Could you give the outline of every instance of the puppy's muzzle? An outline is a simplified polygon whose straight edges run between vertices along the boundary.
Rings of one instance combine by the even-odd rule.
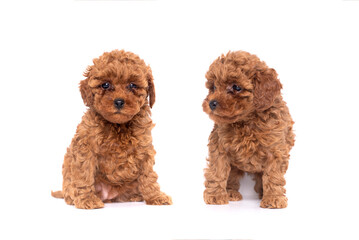
[[[122,99],[115,99],[114,102],[115,107],[119,110],[122,109],[125,103],[126,102]]]
[[[212,100],[209,102],[209,106],[211,110],[215,110],[218,105],[218,102],[216,100]]]

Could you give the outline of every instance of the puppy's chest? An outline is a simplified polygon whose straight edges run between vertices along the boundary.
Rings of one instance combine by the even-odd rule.
[[[257,137],[254,131],[250,127],[246,126],[247,127],[235,128],[229,128],[219,129],[218,133],[219,139],[219,144],[224,150],[231,160],[231,164],[235,165],[242,170],[249,172],[259,172],[262,170],[264,158],[261,156],[260,152],[261,147]]]
[[[114,131],[105,133],[99,136],[97,153],[98,157],[98,177],[102,179],[103,181],[108,182],[115,184],[121,184],[127,182],[131,182],[138,178],[140,169],[141,162],[137,156],[141,153],[141,148],[138,146],[141,144],[141,140],[137,138],[130,132],[119,132]]]

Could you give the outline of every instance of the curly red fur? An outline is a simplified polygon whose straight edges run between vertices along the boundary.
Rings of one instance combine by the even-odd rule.
[[[152,144],[151,130],[154,125],[150,117],[151,113],[150,109],[155,101],[155,92],[152,73],[150,67],[136,55],[130,52],[116,50],[106,53],[93,60],[94,65],[88,67],[84,75],[86,79],[80,82],[80,91],[84,102],[89,108],[83,117],[64,159],[63,170],[63,187],[62,192],[51,193],[55,197],[64,197],[67,204],[73,204],[78,208],[90,209],[104,207],[104,202],[125,201],[144,201],[148,204],[156,205],[167,204],[172,204],[172,198],[161,192],[157,180],[157,175],[153,170],[155,151]],[[115,99],[120,99],[125,103],[119,110],[114,103]],[[106,90],[101,86],[107,82],[109,86]]]
[[[239,180],[245,172],[252,174],[256,182],[255,188],[262,200],[260,206],[266,208],[283,208],[287,206],[287,199],[285,195],[285,180],[284,175],[288,167],[289,152],[294,144],[294,134],[292,130],[293,122],[288,109],[280,93],[282,86],[274,69],[270,68],[256,56],[243,51],[236,51],[223,55],[212,63],[206,75],[207,80],[206,85],[210,92],[203,103],[203,109],[215,123],[209,138],[209,150],[208,165],[205,171],[205,184],[204,199],[207,204],[226,204],[230,201],[237,201],[243,199],[239,191]]]

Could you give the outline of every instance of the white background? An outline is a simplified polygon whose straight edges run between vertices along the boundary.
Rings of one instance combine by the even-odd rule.
[[[0,99],[1,113],[0,122],[1,158],[0,177],[0,239],[133,239],[322,239],[326,238],[347,239],[358,239],[358,162],[359,46],[359,1],[328,1],[88,1],[11,1],[0,3],[0,72],[1,86]],[[85,110],[78,88],[83,72],[96,56],[114,49],[123,49],[136,53],[152,67],[157,96],[153,111],[153,121],[157,124],[153,131],[154,145],[157,152],[155,169],[159,175],[161,189],[173,197],[174,206],[148,206],[143,203],[129,203],[107,204],[104,209],[88,211],[76,209],[50,196],[50,191],[61,189],[62,180],[61,169],[64,153]],[[291,153],[290,165],[286,176],[289,205],[287,209],[279,210],[261,209],[252,189],[253,182],[246,178],[242,191],[244,200],[224,206],[206,206],[203,201],[203,170],[207,153],[207,140],[213,124],[202,110],[201,104],[207,93],[204,76],[211,62],[221,54],[230,50],[245,50],[256,54],[270,66],[276,69],[284,87],[282,92],[295,122],[296,144]]]

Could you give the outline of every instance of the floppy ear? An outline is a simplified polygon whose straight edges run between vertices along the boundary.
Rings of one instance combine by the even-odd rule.
[[[271,68],[267,68],[265,69],[258,69],[254,76],[254,105],[257,111],[263,111],[271,107],[275,99],[280,93],[282,86],[278,78],[277,79],[277,74],[275,70]]]
[[[155,100],[155,88],[154,86],[152,72],[150,68],[149,69],[147,74],[148,88],[149,104],[152,109],[153,104],[154,106]]]
[[[80,86],[79,86],[81,94],[82,97],[85,105],[89,107],[93,104],[94,98],[94,96],[89,85],[88,84],[89,79],[90,75],[90,71],[92,68],[93,67],[89,66],[84,74],[84,76],[87,78],[80,82]]]
[[[88,84],[88,78],[86,79],[81,81],[80,84],[79,88],[80,88],[81,95],[83,99],[85,105],[89,107],[93,104],[94,97],[92,92]]]

